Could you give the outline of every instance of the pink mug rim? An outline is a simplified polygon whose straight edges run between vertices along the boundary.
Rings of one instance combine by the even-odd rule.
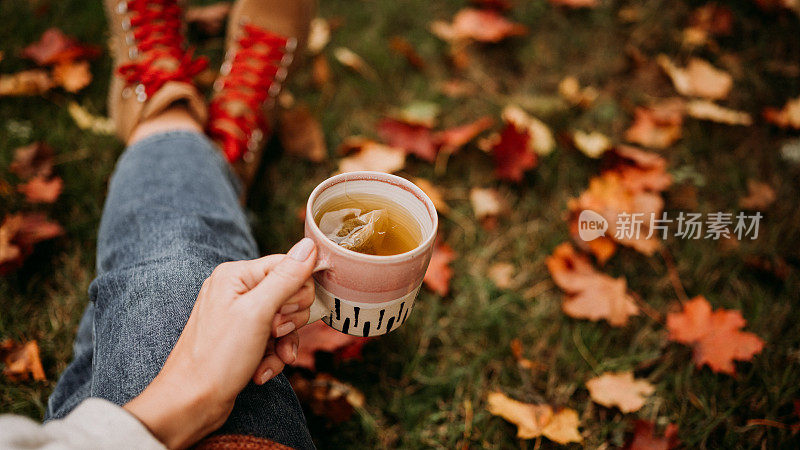
[[[329,250],[376,263],[394,263],[407,260],[419,256],[427,251],[436,237],[436,231],[438,227],[438,214],[432,201],[422,190],[411,181],[399,176],[382,172],[370,171],[354,171],[335,175],[321,182],[310,194],[306,207],[306,220],[317,241],[317,246],[321,241]],[[403,253],[392,255],[372,255],[356,252],[337,245],[328,239],[317,226],[313,216],[312,207],[319,194],[330,187],[343,181],[357,181],[360,180],[374,180],[396,185],[404,189],[409,190],[426,205],[430,217],[432,221],[432,232],[414,249]]]

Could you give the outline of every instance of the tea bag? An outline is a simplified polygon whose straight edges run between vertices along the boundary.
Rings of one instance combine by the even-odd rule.
[[[326,213],[321,217],[319,226],[322,232],[335,243],[347,249],[366,254],[376,254],[376,248],[380,246],[387,233],[389,224],[388,215],[388,210],[382,209],[374,210],[361,214],[361,210],[351,208]]]

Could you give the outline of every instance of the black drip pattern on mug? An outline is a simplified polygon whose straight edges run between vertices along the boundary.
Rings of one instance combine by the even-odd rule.
[[[382,321],[385,313],[385,309],[382,309],[379,314],[379,319],[376,330],[379,330],[381,327]]]
[[[344,322],[342,328],[342,332],[346,334],[348,333],[350,324],[350,320],[348,317]]]
[[[403,307],[404,309],[405,302],[401,302],[401,304],[397,317],[397,321],[399,322],[401,318],[403,311]]]
[[[401,322],[399,323],[401,324],[405,323],[406,320],[408,316],[409,310],[411,309],[407,310],[406,311]]]
[[[356,327],[358,327],[358,319],[359,317],[360,307],[354,307],[354,322],[353,326]]]
[[[387,332],[390,332],[394,323],[395,319],[394,317],[390,317],[387,321]]]
[[[340,303],[341,303],[340,299],[336,298],[334,298],[335,304],[336,320],[340,320]]]
[[[369,336],[370,326],[370,322],[368,321],[367,320],[364,324],[363,330],[363,334],[361,334],[365,337]]]

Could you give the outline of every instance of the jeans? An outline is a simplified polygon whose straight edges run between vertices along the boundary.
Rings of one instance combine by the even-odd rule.
[[[159,372],[187,321],[203,280],[223,261],[258,258],[257,248],[237,196],[238,182],[219,153],[208,139],[199,133],[176,131],[150,136],[130,146],[121,157],[113,174],[103,212],[97,244],[97,276],[89,288],[90,301],[82,318],[74,345],[74,359],[62,375],[49,399],[45,420],[63,417],[87,397],[101,397],[122,406],[141,392]],[[314,448],[299,402],[285,376],[279,375],[261,387],[250,383],[237,398],[232,414],[217,433],[245,434],[266,438],[295,448]]]

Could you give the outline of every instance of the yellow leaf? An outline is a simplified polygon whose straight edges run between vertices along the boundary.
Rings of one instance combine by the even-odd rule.
[[[589,390],[592,400],[604,406],[609,407],[617,406],[624,413],[637,411],[644,405],[647,396],[651,395],[656,389],[649,383],[642,380],[635,380],[633,376],[632,372],[611,373],[607,372],[598,377],[594,377],[586,382],[587,389]]]

